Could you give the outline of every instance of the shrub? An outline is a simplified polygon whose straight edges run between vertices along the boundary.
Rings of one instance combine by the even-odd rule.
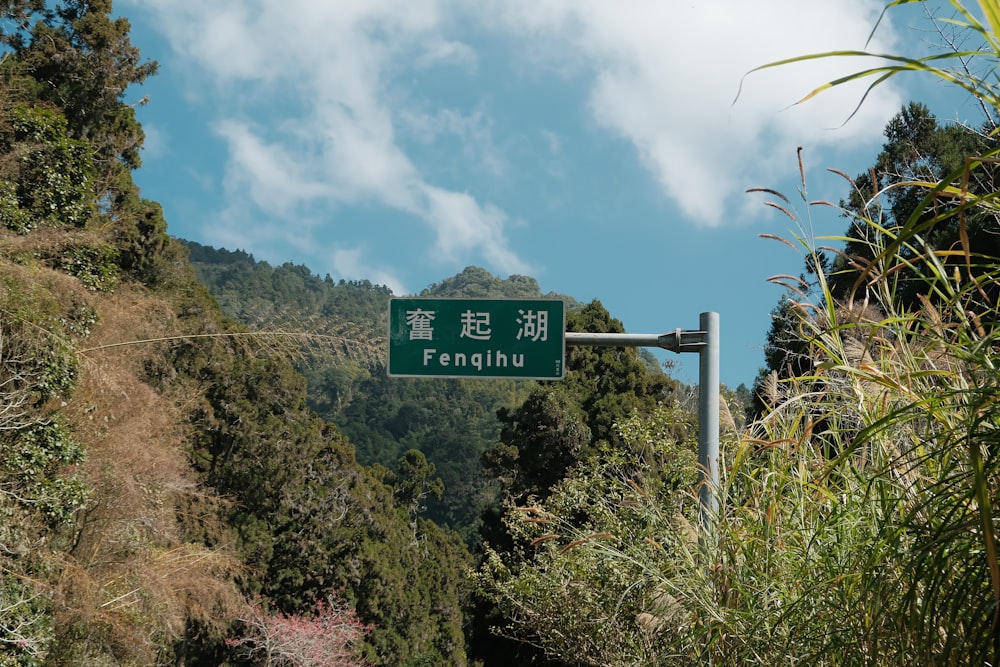
[[[239,650],[246,658],[267,666],[296,667],[353,667],[365,664],[357,655],[355,647],[369,631],[359,620],[354,613],[338,596],[331,596],[325,601],[317,601],[313,614],[268,613],[259,599],[249,605],[246,613],[241,619],[245,631],[241,637],[227,641],[228,645]]]

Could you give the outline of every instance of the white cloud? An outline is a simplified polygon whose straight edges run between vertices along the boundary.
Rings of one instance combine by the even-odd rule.
[[[451,64],[460,65],[470,72],[475,70],[478,60],[476,52],[468,45],[459,41],[440,40],[429,43],[423,52],[415,60],[415,64],[421,67],[430,67],[442,64]]]
[[[711,226],[725,223],[724,213],[751,178],[756,180],[793,159],[796,145],[820,148],[877,141],[885,121],[900,108],[901,97],[889,86],[872,94],[853,121],[834,132],[850,115],[864,91],[857,86],[825,92],[822,102],[788,108],[803,94],[838,75],[859,69],[863,64],[841,60],[814,61],[756,73],[744,80],[739,101],[732,103],[744,75],[754,67],[785,58],[822,51],[862,48],[883,5],[882,0],[844,0],[836,3],[802,0],[723,0],[683,3],[654,0],[495,0],[484,14],[500,18],[507,29],[533,43],[545,43],[544,49],[525,49],[541,68],[552,61],[553,72],[562,73],[573,60],[593,73],[589,105],[595,120],[628,141],[665,193],[694,221]],[[869,49],[891,53],[893,33],[885,24]]]
[[[406,131],[408,137],[423,144],[429,145],[450,138],[457,139],[462,157],[477,164],[487,173],[494,177],[503,177],[508,167],[507,162],[494,140],[492,118],[480,108],[467,114],[455,109],[439,109],[429,113],[414,109],[404,109],[398,112],[399,126]]]
[[[395,272],[374,267],[364,260],[364,251],[360,248],[341,248],[333,252],[333,264],[335,269],[340,275],[353,276],[363,276],[374,284],[388,286],[395,295],[404,295],[409,293],[404,285]]]
[[[248,196],[263,212],[280,217],[292,216],[300,203],[329,196],[330,187],[313,180],[314,176],[301,159],[284,145],[265,142],[259,134],[247,123],[229,120],[218,123],[217,131],[226,141],[230,150],[230,157],[223,185],[237,197]]]
[[[501,211],[493,206],[481,207],[469,194],[452,192],[431,186],[425,186],[424,193],[428,202],[427,216],[434,221],[438,231],[436,247],[445,258],[456,259],[462,249],[474,244],[481,246],[484,256],[492,266],[503,266],[508,273],[528,273],[531,269],[509,249],[502,233],[508,217]]]
[[[861,48],[883,4],[882,0],[783,0],[684,2],[653,0],[340,0],[124,0],[138,11],[150,11],[175,50],[194,65],[192,86],[200,79],[210,80],[218,115],[217,130],[229,149],[224,183],[232,206],[219,217],[247,227],[257,220],[331,220],[338,206],[377,204],[409,215],[432,230],[435,245],[423,253],[451,263],[473,254],[499,272],[526,272],[530,269],[510,245],[506,232],[513,220],[501,209],[470,192],[449,189],[420,170],[405,141],[435,142],[448,135],[481,156],[480,167],[498,177],[519,167],[507,164],[488,114],[417,99],[407,89],[408,74],[425,68],[450,68],[465,80],[482,76],[477,51],[456,32],[470,21],[510,46],[507,65],[532,77],[582,77],[590,92],[585,107],[598,126],[628,142],[651,177],[692,223],[722,226],[748,186],[765,184],[776,170],[788,171],[797,144],[816,152],[858,144],[877,145],[882,127],[903,101],[889,86],[868,99],[857,116],[841,129],[862,94],[859,89],[827,92],[821,102],[788,108],[802,94],[839,74],[858,67],[858,63],[815,61],[744,76],[751,68],[773,60],[830,49]],[[518,131],[543,138],[553,158],[571,154],[571,135],[521,126]],[[342,250],[335,263],[344,270],[362,270],[363,252]],[[892,52],[894,32],[885,25],[870,49]],[[742,95],[732,103],[742,79]]]
[[[452,192],[427,181],[396,139],[399,92],[393,89],[392,79],[407,68],[458,67],[464,72],[475,71],[475,53],[469,46],[444,34],[442,8],[437,0],[288,0],[284,2],[220,0],[146,0],[141,7],[155,14],[157,27],[165,33],[173,48],[212,81],[220,118],[215,127],[228,146],[225,183],[233,211],[239,210],[245,226],[258,217],[287,220],[292,215],[316,219],[319,207],[374,203],[405,212],[431,227],[437,240],[435,248],[443,260],[470,254],[485,258],[497,272],[521,271],[527,267],[510,247],[503,230],[508,217],[495,207],[466,192]],[[467,134],[487,125],[473,118],[457,130],[459,117],[444,109],[440,117],[452,123],[452,130]],[[245,205],[248,200],[256,205],[259,215]]]

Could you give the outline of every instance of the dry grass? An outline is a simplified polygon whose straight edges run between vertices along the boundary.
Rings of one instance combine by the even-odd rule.
[[[240,563],[226,547],[210,548],[189,539],[178,508],[205,507],[200,523],[212,526],[212,497],[197,486],[187,459],[181,402],[160,395],[136,377],[144,362],[157,351],[155,346],[140,346],[128,351],[108,349],[82,356],[77,389],[63,410],[88,456],[78,472],[92,490],[90,501],[83,511],[56,590],[58,609],[56,624],[59,628],[87,627],[91,649],[136,664],[153,664],[159,651],[181,637],[189,620],[220,628],[244,603],[233,582]],[[98,303],[100,322],[87,342],[103,343],[124,335],[156,335],[172,327],[171,308],[145,296],[124,290]]]

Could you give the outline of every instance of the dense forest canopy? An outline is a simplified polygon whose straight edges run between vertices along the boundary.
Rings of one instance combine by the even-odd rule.
[[[482,459],[500,439],[507,414],[528,400],[533,384],[512,380],[447,380],[386,377],[384,349],[365,359],[311,358],[300,366],[308,380],[310,403],[319,414],[337,424],[354,445],[359,461],[393,470],[408,452],[419,451],[434,468],[441,485],[439,493],[427,493],[420,504],[425,517],[461,533],[474,549],[482,513],[498,503],[497,473],[484,474]],[[242,252],[213,249],[185,241],[192,251],[191,260],[195,270],[229,316],[260,327],[297,327],[338,317],[357,322],[375,322],[385,331],[389,291],[369,283],[322,280],[304,267],[287,264],[275,268]],[[599,304],[584,306],[569,296],[542,293],[535,278],[515,275],[503,280],[478,267],[468,267],[460,273],[422,291],[421,296],[444,298],[561,298],[567,303],[570,330],[622,331],[620,323],[613,325]],[[595,386],[587,390],[573,390],[580,396],[597,393],[596,378],[606,377],[613,366],[588,368],[578,367],[572,378],[590,377]],[[640,355],[641,366],[632,370],[640,377],[668,382],[656,365]],[[602,418],[608,425],[631,412],[631,405]],[[569,368],[586,353],[578,350],[571,352]],[[598,414],[599,408],[583,406],[583,410]],[[665,398],[668,392],[660,386],[658,397]],[[569,379],[567,386],[583,381]],[[274,311],[278,303],[286,312]]]

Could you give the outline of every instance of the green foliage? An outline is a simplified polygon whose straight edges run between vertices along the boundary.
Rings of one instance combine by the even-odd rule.
[[[993,164],[986,159],[970,169],[965,160],[973,156],[992,156],[998,149],[991,118],[980,131],[958,124],[942,125],[925,105],[911,101],[887,124],[884,133],[887,140],[871,168],[851,181],[848,197],[840,203],[840,209],[850,221],[843,239],[844,248],[833,256],[819,252],[806,254],[806,271],[774,310],[765,348],[765,365],[756,381],[754,413],[759,415],[773,390],[773,381],[807,374],[810,362],[796,312],[796,302],[811,296],[806,273],[816,275],[816,266],[829,267],[825,274],[832,297],[839,302],[858,302],[876,299],[874,291],[879,288],[891,290],[900,307],[919,309],[922,300],[938,298],[929,289],[936,270],[969,270],[973,265],[972,256],[993,257],[1000,255],[1000,241],[994,231],[999,217],[991,207],[961,209],[961,197],[945,194],[944,185],[971,193],[990,193],[1000,186]],[[896,243],[896,258],[892,274],[881,274],[873,252]],[[987,301],[1000,295],[986,275],[970,274],[969,279],[979,281]],[[939,182],[939,193],[927,198],[927,188]],[[935,254],[932,263],[924,259],[927,251]],[[919,240],[913,237],[919,225]]]
[[[936,235],[994,214],[993,194],[964,191],[962,206],[932,213],[931,203],[959,174],[951,174],[930,187],[907,215],[898,208],[889,228],[883,218],[891,199],[881,190],[866,207],[845,209],[863,234],[851,235],[852,255],[867,274],[865,303],[839,302],[825,273],[819,270],[816,297],[787,310],[792,326],[785,331],[806,363],[770,386],[766,411],[733,453],[719,540],[711,557],[722,576],[714,583],[727,597],[702,601],[701,615],[714,619],[698,641],[724,663],[780,664],[795,659],[818,665],[991,664],[998,658],[996,609],[1000,579],[993,519],[1000,468],[993,446],[998,378],[991,355],[996,345],[998,314],[995,300],[989,297],[998,280],[996,257],[987,248],[973,247],[972,234],[957,237],[958,264],[937,246]],[[969,164],[968,182],[976,182],[976,162]]]
[[[723,430],[730,428],[736,432],[742,432],[747,424],[753,412],[754,406],[754,398],[750,388],[742,383],[733,389],[723,386],[721,396],[723,403],[720,419],[722,422],[721,426]],[[731,422],[727,421],[727,411]]]
[[[0,607],[3,611],[0,617],[0,665],[23,667],[39,667],[43,664],[54,639],[53,623],[46,597],[34,589],[27,583],[10,574],[5,574],[0,581]]]
[[[890,243],[913,215],[927,227],[923,237],[928,246],[940,252],[939,259],[946,265],[961,266],[961,256],[950,258],[945,254],[965,242],[973,252],[988,256],[1000,255],[1000,245],[994,232],[997,221],[996,213],[985,209],[970,210],[961,216],[946,214],[960,202],[958,198],[940,196],[924,202],[927,184],[943,182],[971,192],[986,193],[995,191],[1000,182],[991,163],[983,163],[970,170],[966,165],[966,157],[993,155],[998,149],[991,118],[980,131],[958,124],[941,124],[926,106],[912,101],[888,122],[884,132],[887,141],[870,169],[856,178],[847,201],[840,205],[856,217],[849,227],[844,250],[833,262],[830,279],[832,293],[837,299],[862,298],[865,292],[862,285],[873,277],[868,270],[872,246]],[[919,306],[919,294],[925,296],[926,278],[934,269],[925,265],[918,251],[905,244],[899,248],[900,258],[909,261],[892,280],[901,302],[912,308]],[[878,218],[879,225],[865,224],[864,219]]]
[[[399,460],[394,489],[401,506],[410,508],[411,514],[415,516],[420,510],[424,509],[425,498],[430,495],[439,500],[444,490],[444,484],[440,478],[435,476],[436,472],[436,466],[428,461],[422,452],[410,449]]]
[[[342,364],[325,366],[307,371],[310,390],[309,396],[310,402],[318,414],[331,416],[340,414],[350,406],[360,391],[360,387],[363,382],[372,378],[372,371],[353,360],[346,360]]]
[[[291,611],[335,582],[344,587],[362,620],[375,626],[368,640],[373,656],[406,664],[454,662],[463,643],[461,611],[454,608],[429,581],[452,582],[457,600],[465,600],[461,572],[449,568],[469,560],[463,549],[428,519],[460,529],[470,542],[482,511],[496,502],[496,486],[480,471],[480,458],[497,440],[502,429],[495,412],[513,409],[529,397],[533,385],[510,382],[441,381],[387,378],[380,364],[351,360],[307,368],[311,393],[321,388],[323,395],[309,402],[332,418],[357,447],[359,460],[379,464],[362,476],[350,472],[353,461],[337,448],[320,450],[300,442],[295,451],[307,465],[276,449],[264,455],[260,437],[238,435],[245,426],[255,433],[282,433],[290,441],[288,413],[264,429],[257,427],[262,417],[248,415],[276,373],[272,370],[247,381],[233,368],[222,371],[225,381],[213,381],[212,416],[213,432],[222,438],[198,452],[213,484],[241,498],[241,510],[230,519],[243,537],[251,561],[269,569],[260,589]],[[286,322],[320,322],[323,317],[364,317],[384,324],[388,293],[366,285],[320,280],[303,267],[289,265],[273,268],[241,252],[220,251],[188,243],[198,273],[229,315],[258,326]],[[648,410],[670,395],[671,383],[632,351],[607,350],[602,354],[578,354],[575,381],[556,383],[537,393],[538,401],[554,401],[576,416],[580,439],[560,465],[537,464],[533,469],[554,471],[553,484],[584,454],[598,451],[590,436],[591,423],[608,441],[620,437],[611,425],[637,408]],[[500,281],[484,271],[471,268],[428,293],[540,296],[532,279]],[[622,330],[597,303],[574,317],[580,329]],[[451,620],[430,631],[418,609],[428,606],[441,610],[452,608]],[[286,489],[281,505],[258,505],[274,486]],[[421,636],[439,636],[432,646],[402,639],[422,626]],[[550,438],[537,437],[539,447],[524,447],[524,452],[555,452]],[[318,481],[296,492],[300,470]],[[255,466],[233,478],[245,455]],[[421,544],[426,555],[412,561],[414,544]],[[405,633],[395,618],[412,619]],[[242,397],[246,387],[254,387],[254,396]],[[232,436],[247,444],[232,445]],[[241,388],[236,396],[226,387]]]
[[[635,348],[605,348],[581,346],[570,349],[567,360],[568,379],[563,384],[577,398],[588,417],[588,425],[595,443],[607,442],[616,445],[620,440],[614,425],[636,411],[647,412],[659,402],[671,399],[677,384],[664,374],[651,372],[639,358]],[[623,333],[624,328],[621,322],[613,318],[599,301],[594,301],[583,308],[579,314],[571,313],[567,325],[567,330],[603,333]]]
[[[11,323],[11,315],[5,316],[6,326],[0,327],[0,516],[4,517],[0,538],[3,545],[3,578],[0,582],[0,664],[41,665],[54,639],[52,607],[44,577],[44,566],[61,530],[75,523],[77,514],[89,497],[87,486],[71,471],[83,461],[83,451],[62,416],[43,406],[54,396],[67,397],[75,382],[76,360],[65,340],[38,326],[41,322],[58,332],[59,324],[46,318],[44,313],[35,313],[35,321]]]
[[[0,223],[22,234],[40,225],[82,227],[98,213],[105,217],[103,229],[112,231],[115,251],[86,244],[87,248],[68,248],[72,255],[60,263],[95,289],[109,289],[117,278],[116,262],[131,277],[152,285],[162,283],[174,272],[172,263],[179,255],[169,239],[159,205],[140,199],[129,170],[139,167],[143,137],[133,106],[122,101],[129,86],[141,83],[156,71],[156,63],[141,63],[138,50],[130,44],[128,20],[111,17],[111,0],[73,0],[48,9],[43,2],[9,3],[7,10],[19,28],[4,39],[13,49],[3,61],[4,82],[21,102],[11,105],[0,122],[0,206]]]
[[[65,467],[83,462],[83,451],[70,436],[67,428],[57,417],[49,420],[36,422],[13,432],[0,432],[0,441],[3,445],[4,454],[2,464],[6,480],[5,493],[29,510],[38,510],[46,521],[53,526],[73,522],[76,513],[84,504],[89,494],[80,480],[61,476]]]
[[[400,506],[393,489],[376,474],[357,465],[352,447],[334,428],[313,415],[306,404],[305,383],[288,362],[274,356],[250,357],[231,346],[232,342],[220,339],[180,344],[170,368],[209,386],[195,415],[194,458],[207,483],[236,502],[227,514],[248,565],[258,574],[244,581],[248,591],[261,593],[285,613],[305,612],[314,601],[341,590],[362,621],[374,627],[365,640],[369,657],[387,665],[403,664],[420,654],[434,655],[439,664],[465,664],[463,626],[464,572],[469,556],[460,539],[425,521],[412,522],[410,502]]]
[[[322,279],[312,274],[307,267],[287,263],[277,267],[256,260],[245,252],[217,249],[184,240],[199,281],[208,287],[226,315],[249,325],[274,327],[297,322],[300,329],[303,322],[310,323],[319,318],[328,318],[368,324],[385,331],[390,289],[365,281],[335,282],[329,277]]]
[[[91,327],[99,321],[99,317],[97,312],[90,304],[84,303],[76,304],[66,316],[59,318],[58,323],[70,336],[81,337],[91,334]]]
[[[796,303],[787,294],[782,296],[778,304],[771,312],[771,324],[768,331],[764,348],[765,364],[760,370],[754,384],[752,405],[749,412],[751,416],[760,416],[767,407],[775,402],[776,384],[779,378],[785,378],[808,373],[811,362],[806,352],[808,347],[799,328],[800,322]]]
[[[498,417],[507,425],[501,436],[501,444],[489,452],[485,459],[489,468],[515,497],[545,495],[583,455],[593,439],[583,409],[557,387],[545,387],[534,391],[522,405],[514,411],[501,410]]]
[[[140,51],[131,44],[128,35],[130,28],[127,18],[111,18],[112,0],[69,0],[58,5],[53,12],[42,12],[41,20],[30,26],[30,35],[15,42],[15,58],[24,73],[44,85],[37,88],[37,94],[43,99],[59,107],[66,116],[69,136],[89,142],[106,171],[101,180],[111,179],[118,172],[117,165],[136,169],[140,163],[139,150],[143,140],[142,130],[135,118],[133,106],[121,102],[129,87],[141,83],[156,72],[156,62],[140,62]]]
[[[118,282],[119,268],[118,264],[119,254],[117,248],[103,244],[80,244],[63,247],[55,261],[56,265],[65,272],[79,279],[87,288],[97,291],[108,291]]]
[[[51,108],[18,104],[10,109],[6,127],[0,124],[0,153],[11,156],[15,162],[4,175],[0,216],[8,228],[19,233],[24,233],[39,225],[82,227],[89,220],[94,208],[92,190],[93,159],[90,145],[84,141],[69,138],[66,117]]]
[[[516,507],[547,507],[552,498],[575,498],[579,504],[562,515],[560,532],[585,531],[582,538],[601,529],[587,530],[591,526],[584,498],[616,497],[608,487],[597,488],[602,460],[612,467],[643,460],[627,438],[647,443],[630,428],[623,431],[621,425],[662,415],[670,415],[655,422],[672,443],[686,442],[693,435],[692,418],[677,407],[673,393],[677,385],[662,373],[652,373],[633,349],[572,347],[567,359],[567,377],[560,383],[539,383],[519,407],[497,413],[503,426],[499,443],[483,456],[485,471],[497,480],[506,499],[505,514],[493,510],[484,514],[480,535],[487,547],[487,562],[495,582],[514,575],[519,587],[487,595],[476,619],[474,643],[490,648],[477,654],[487,665],[510,664],[525,648],[486,637],[489,626],[505,628],[501,634],[542,647],[563,664],[584,664],[569,652],[550,651],[538,636],[549,632],[567,638],[564,646],[581,639],[583,625],[599,635],[599,623],[585,616],[594,609],[579,612],[570,623],[581,623],[575,630],[557,626],[552,616],[565,599],[553,594],[564,587],[587,600],[594,600],[594,581],[582,575],[579,582],[570,582],[568,576],[527,585],[533,574],[526,541],[535,538],[524,533]],[[624,328],[596,301],[568,317],[569,331],[621,332]],[[535,612],[518,606],[517,597],[533,598],[535,592],[552,603],[538,618],[546,617],[545,627],[514,627]],[[596,556],[585,563],[569,564],[568,570],[593,571],[603,567]],[[516,569],[516,575],[495,569],[499,564]],[[612,635],[624,630],[616,625],[607,628]],[[612,607],[596,612],[606,618]],[[636,573],[623,569],[623,577]],[[622,642],[632,641],[622,634]]]
[[[180,250],[167,234],[167,224],[163,216],[162,208],[159,204],[139,197],[138,188],[130,184],[120,186],[115,202],[116,220],[114,231],[114,242],[118,249],[118,263],[124,273],[139,281],[152,287],[162,286],[166,283],[170,274],[169,264],[179,260]]]
[[[440,498],[428,495],[423,516],[462,533],[472,542],[481,511],[495,501],[495,491],[479,469],[482,454],[496,443],[500,433],[496,410],[513,408],[525,399],[531,385],[514,381],[466,381],[387,378],[381,359],[314,359],[301,367],[308,379],[309,404],[322,416],[336,423],[356,447],[359,462],[393,468],[409,449],[420,451],[434,467],[445,488]],[[313,276],[306,267],[287,264],[275,268],[241,251],[217,250],[194,243],[187,243],[199,276],[230,317],[258,327],[307,326],[323,330],[326,322],[344,320],[357,323],[358,328],[385,331],[389,290],[365,282],[338,282]],[[424,292],[434,296],[541,296],[536,281],[519,275],[502,281],[482,269],[471,267]]]
[[[32,16],[36,13],[45,10],[45,0],[4,0],[0,5],[0,30],[0,42],[7,46],[16,46],[21,45],[24,32],[29,28]]]
[[[30,213],[21,207],[18,195],[18,187],[16,183],[8,180],[0,180],[0,225],[18,233],[27,233],[34,225]]]
[[[687,560],[694,550],[692,522],[698,513],[693,487],[697,477],[694,443],[677,441],[678,424],[690,422],[690,416],[677,409],[658,408],[651,416],[633,416],[620,424],[619,434],[628,449],[608,448],[578,464],[554,486],[544,501],[529,497],[524,504],[509,506],[504,520],[516,546],[503,552],[490,548],[474,579],[480,593],[497,604],[507,620],[493,631],[540,647],[548,658],[574,665],[622,665],[661,664],[657,632],[670,624],[683,625],[692,619],[676,595],[673,578],[690,570]]]
[[[340,411],[332,414],[339,427],[354,442],[360,462],[395,468],[398,460],[410,449],[419,450],[435,468],[444,486],[441,498],[427,497],[425,517],[460,532],[472,541],[482,510],[494,501],[494,492],[481,470],[480,460],[484,452],[495,444],[500,434],[500,425],[496,417],[497,410],[511,408],[526,396],[530,387],[515,381],[432,380],[409,378],[387,378],[383,369],[373,369],[371,376],[358,382],[352,391],[353,399]]]
[[[125,662],[136,654],[113,624],[138,629],[162,661],[219,665],[227,657],[216,630],[207,631],[215,607],[194,612],[204,596],[203,578],[171,634],[166,620],[151,622],[152,587],[105,565],[107,553],[126,553],[137,570],[155,561],[147,556],[167,554],[158,571],[142,570],[161,589],[233,540],[243,559],[239,584],[286,614],[309,610],[314,601],[341,591],[361,620],[374,626],[363,649],[381,665],[467,664],[468,568],[500,634],[537,648],[536,664],[900,665],[997,664],[1000,540],[996,536],[1000,380],[995,364],[1000,276],[992,237],[996,216],[992,139],[940,126],[919,105],[906,107],[890,127],[874,178],[854,182],[843,213],[852,216],[844,258],[810,252],[798,292],[775,313],[784,324],[769,339],[768,355],[785,373],[770,386],[765,411],[738,442],[725,443],[724,477],[714,537],[697,533],[693,417],[677,407],[674,384],[631,350],[573,348],[566,381],[520,385],[385,379],[379,362],[331,353],[305,380],[284,357],[270,352],[224,320],[209,294],[191,281],[157,205],[140,198],[127,170],[137,165],[141,131],[122,95],[156,65],[143,64],[129,43],[127,21],[111,17],[110,0],[72,0],[47,11],[41,2],[12,0],[1,5],[0,40],[12,50],[0,66],[8,102],[0,114],[0,222],[18,234],[45,225],[54,229],[12,240],[21,263],[0,265],[0,663]],[[82,465],[81,426],[90,430],[91,444],[109,436],[110,422],[86,416],[97,405],[106,406],[129,389],[93,391],[82,399],[69,398],[82,369],[95,377],[109,371],[107,339],[132,333],[93,329],[100,310],[122,313],[151,293],[113,278],[133,278],[160,290],[173,306],[133,338],[174,337],[133,363],[187,421],[179,428],[198,475],[203,506],[187,501],[169,520],[182,522],[211,549],[183,549],[147,516],[103,515],[118,531],[100,528],[101,512],[118,511],[130,497],[106,495],[87,505],[88,526],[65,527],[86,499],[73,469]],[[315,277],[304,267],[259,264],[246,254],[190,247],[227,314],[253,324],[302,325],[318,332],[348,322],[381,332],[388,289]],[[538,296],[531,277],[501,280],[474,266],[426,291],[437,296]],[[477,569],[458,534],[427,519],[466,529],[499,489],[509,496],[503,521],[485,521],[486,559]],[[980,2],[984,25],[955,2],[957,25],[967,24],[998,54],[996,2]],[[571,308],[570,330],[622,331],[599,303]],[[485,664],[523,664],[528,659],[475,635],[475,653]],[[951,76],[994,105],[993,81],[970,80],[967,68]],[[940,74],[940,60],[891,60],[885,75],[909,68]],[[74,349],[93,330],[103,337],[79,366]],[[97,217],[109,237],[67,232]],[[104,293],[89,292],[48,266],[63,268]],[[53,413],[57,397],[68,402],[78,421]],[[218,509],[232,536],[208,529]],[[486,455],[495,480],[482,476],[477,462]],[[175,496],[155,495],[170,514]],[[310,399],[307,391],[322,387],[326,395]]]
[[[16,450],[9,452],[5,460],[7,467],[26,479],[36,479],[56,471],[64,464],[80,463],[83,459],[83,452],[70,437],[65,426],[56,418],[48,422],[40,423],[18,431]]]
[[[644,414],[651,412],[659,402],[671,400],[674,383],[665,375],[651,373],[632,348],[624,349],[587,347],[573,347],[567,356],[567,377],[563,382],[539,384],[523,404],[514,410],[502,409],[497,414],[503,427],[500,446],[487,453],[485,461],[491,474],[503,481],[508,492],[521,499],[531,495],[543,497],[551,486],[562,478],[576,462],[591,455],[604,446],[620,447],[623,443],[614,425],[637,411]],[[613,319],[600,303],[595,301],[568,317],[568,330],[611,333],[624,331],[620,322]]]
[[[24,373],[31,381],[30,388],[36,397],[35,404],[39,405],[55,397],[69,397],[74,387],[78,361],[74,351],[63,341],[56,339],[49,339],[47,345],[37,350],[35,357],[26,363]]]
[[[795,657],[811,664],[980,664],[994,661],[994,627],[990,529],[975,530],[995,506],[997,463],[992,454],[993,410],[985,406],[996,394],[993,366],[977,351],[996,336],[976,326],[970,316],[996,322],[994,311],[973,310],[975,286],[957,287],[946,270],[928,281],[927,287],[944,299],[935,307],[912,313],[898,307],[897,294],[885,282],[878,286],[879,308],[844,317],[828,293],[817,305],[823,316],[809,316],[800,310],[800,327],[814,370],[780,384],[770,410],[735,451],[726,491],[728,500],[715,559],[723,576],[715,585],[728,593],[724,599],[706,602],[703,613],[718,618],[713,638],[702,636],[723,662],[779,664]],[[875,245],[869,250],[877,263],[891,265],[899,257]],[[831,324],[826,312],[838,313]]]
[[[9,402],[17,400],[14,396],[23,396],[23,402],[37,408],[56,397],[68,399],[73,392],[78,371],[78,361],[73,345],[74,338],[86,334],[98,318],[92,306],[76,296],[58,280],[44,280],[33,270],[12,270],[4,266],[0,271],[0,376],[0,396]],[[8,408],[0,411],[0,426],[12,411]]]
[[[450,297],[467,298],[560,298],[567,302],[567,310],[578,310],[580,306],[574,299],[553,293],[543,295],[536,280],[532,277],[514,274],[505,279],[499,279],[480,267],[469,266],[457,275],[430,286],[421,292],[420,296],[444,298]]]

